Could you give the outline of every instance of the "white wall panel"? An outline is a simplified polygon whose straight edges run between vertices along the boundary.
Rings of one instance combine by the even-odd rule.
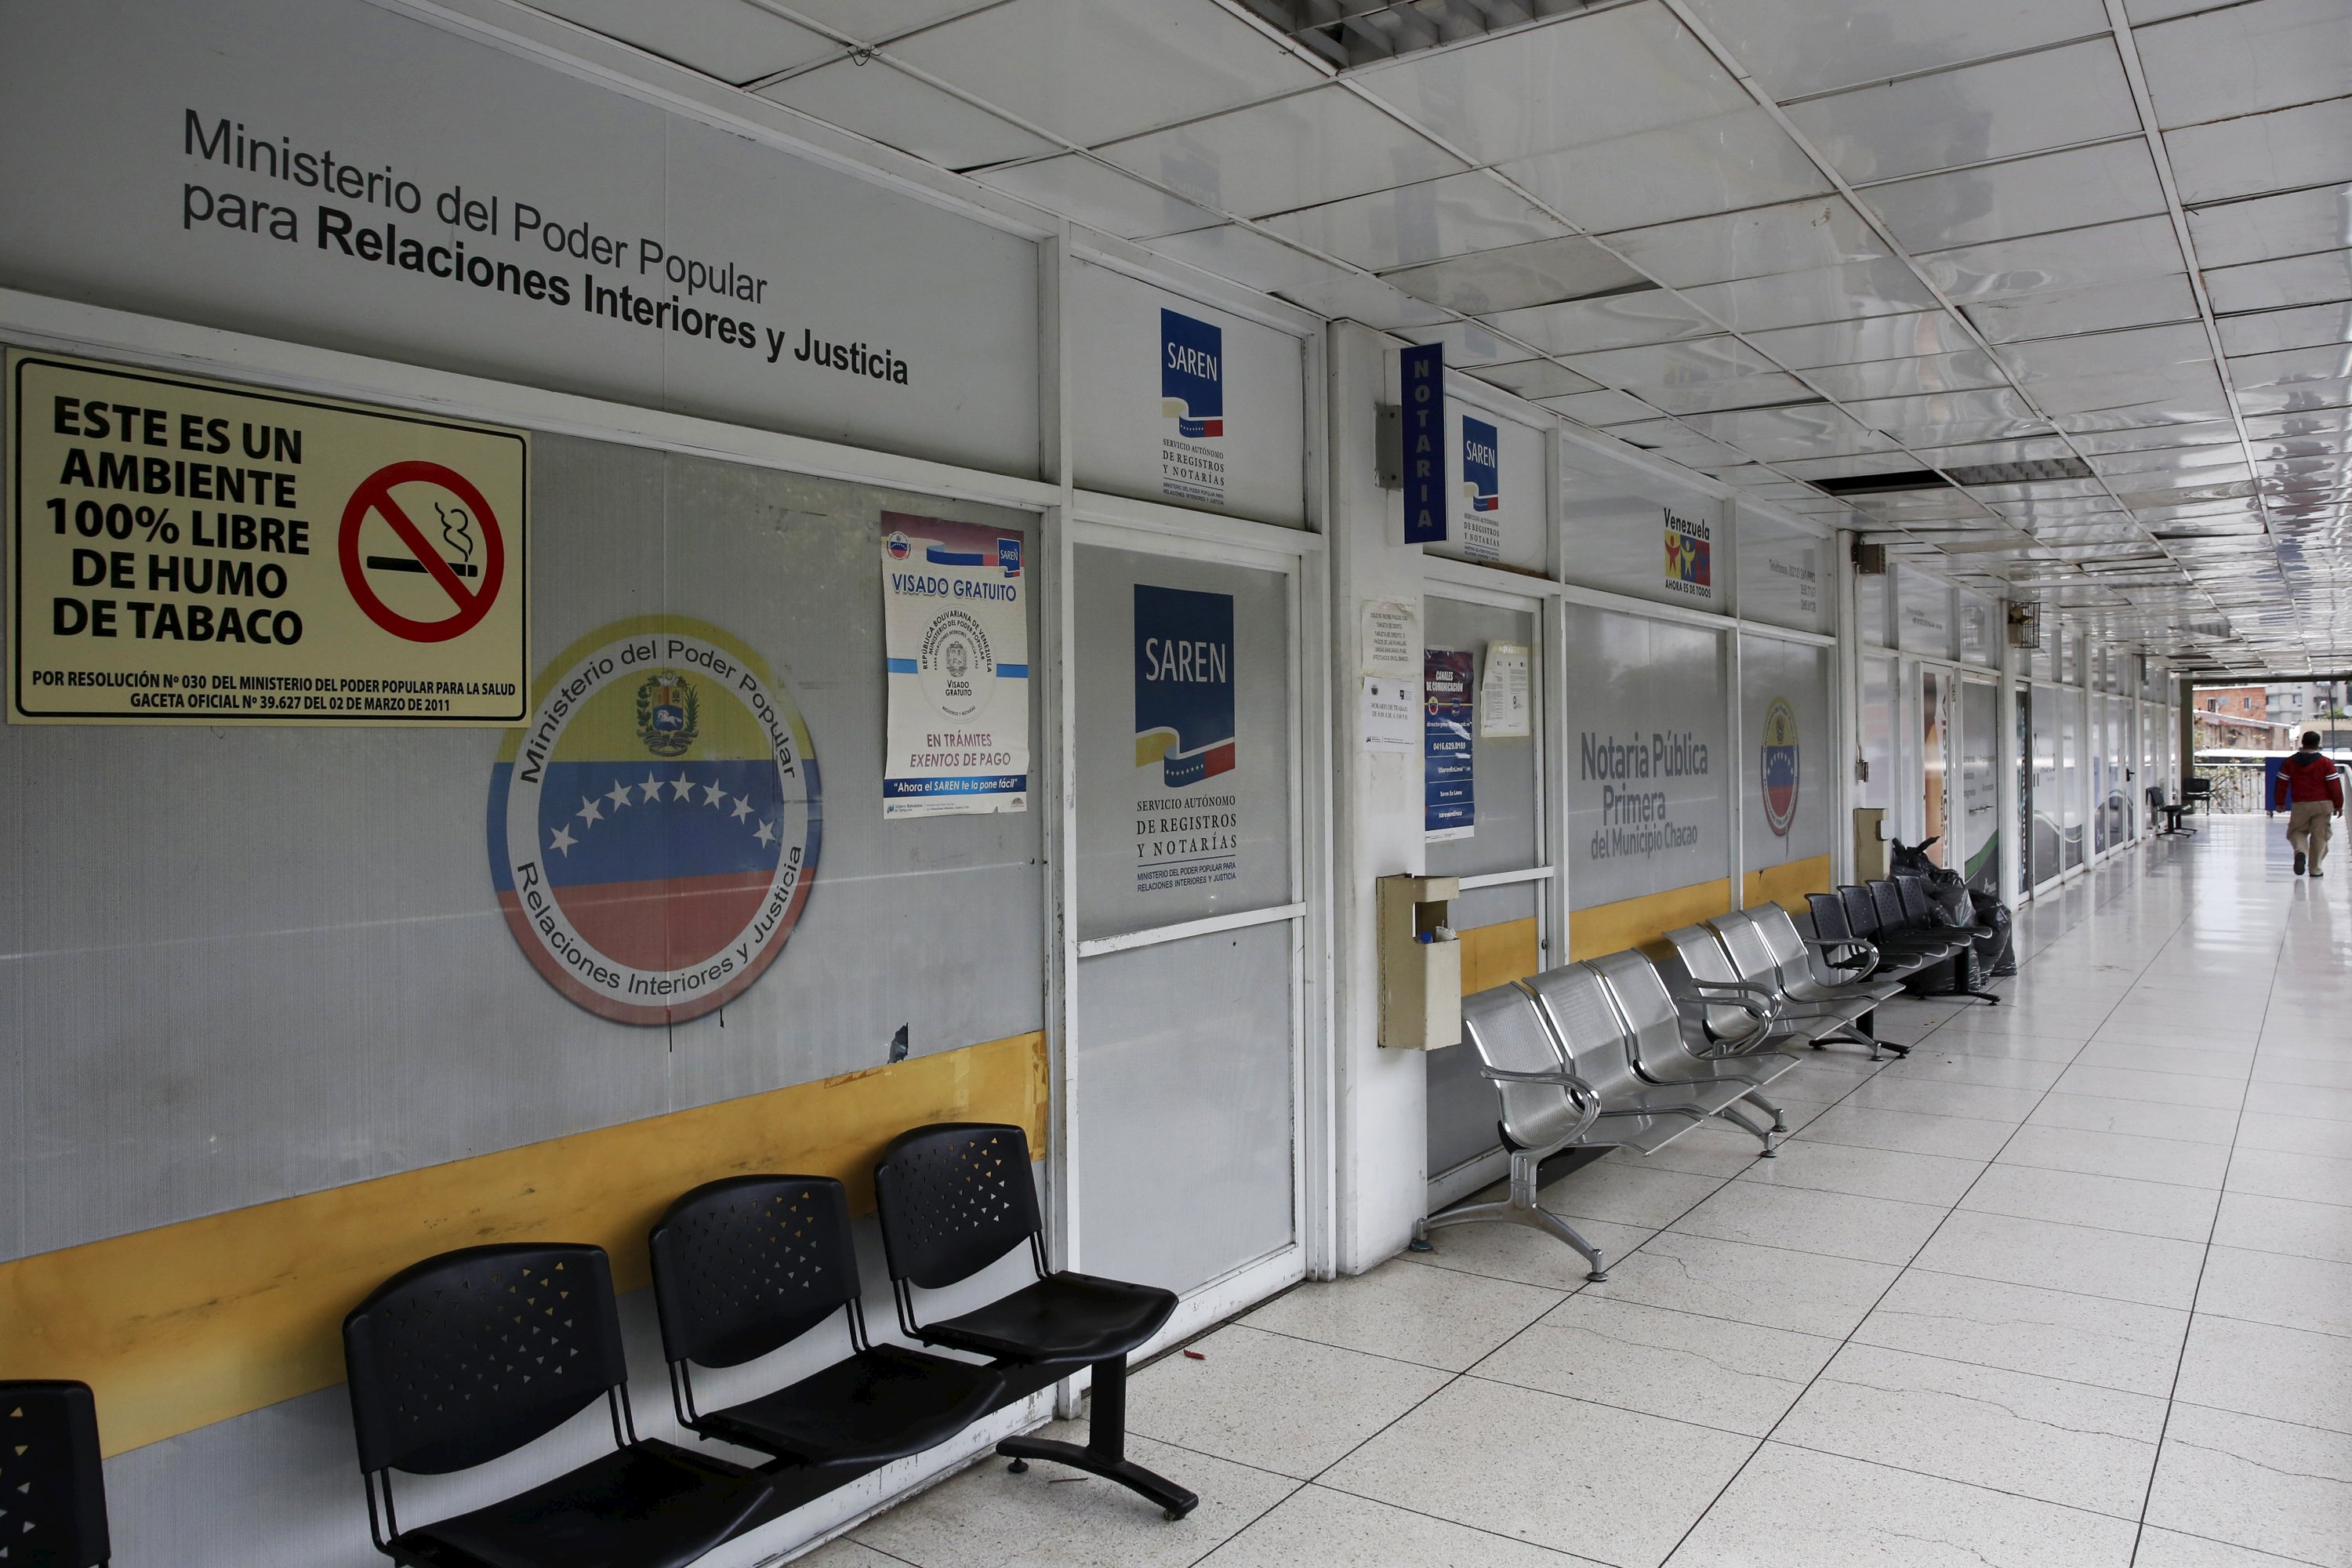
[[[1693,609],[1729,611],[1734,563],[1728,505],[1701,490],[1564,444],[1560,468],[1563,576],[1569,582]],[[1709,547],[1705,566],[1698,574],[1670,579],[1666,536],[1671,526],[1680,532],[1704,534]]]
[[[4,1162],[18,1225],[12,1257],[882,1064],[900,1024],[919,1056],[1039,1027],[1043,929],[1038,813],[882,822],[882,657],[876,514],[887,506],[1027,531],[1025,514],[544,435],[534,440],[533,673],[584,634],[625,616],[672,613],[716,623],[761,653],[802,708],[821,772],[824,831],[811,897],[781,958],[726,1008],[669,1029],[614,1024],[573,1005],[540,976],[509,932],[494,895],[484,823],[499,731],[5,727],[0,763],[13,814],[0,905],[21,934],[0,961],[11,1042],[28,1042],[11,1099],[38,1135],[14,1139]]]
[[[1727,792],[1740,769],[1727,752],[1722,633],[1571,604],[1566,611],[1568,843],[1565,856],[1573,906],[1580,909],[1725,877],[1729,871]]]
[[[1740,658],[1741,754],[1739,758],[1743,872],[1753,872],[1830,854],[1837,765],[1830,740],[1833,731],[1829,679],[1830,650],[1819,646],[1743,633]],[[1767,754],[1776,742],[1793,749],[1794,794],[1775,794],[1783,760]],[[1779,736],[1775,710],[1782,704],[1793,722],[1793,739]]]
[[[1081,262],[1070,266],[1064,295],[1075,471],[1083,488],[1296,527],[1305,526],[1305,344],[1297,337],[1208,307],[1108,268]],[[1199,325],[1192,332],[1220,345],[1221,431],[1186,437],[1164,405],[1162,370],[1169,348],[1162,313],[1171,311]],[[1212,463],[1222,476],[1214,495],[1204,494],[1196,479],[1202,460]]]
[[[1741,617],[1813,632],[1828,632],[1832,626],[1832,598],[1836,584],[1834,539],[1744,508],[1738,514],[1737,531],[1738,606]]]
[[[0,6],[0,139],[44,154],[0,161],[0,284],[245,331],[1024,475],[1036,472],[1038,442],[1036,249],[1030,241],[391,10],[353,0],[227,0],[197,7],[155,0],[101,0],[66,8],[16,2]],[[669,325],[673,300],[750,326],[746,344]],[[906,379],[823,366],[819,342],[904,363]],[[512,265],[511,287],[436,277],[462,242],[467,260]],[[670,279],[671,258],[744,278],[746,299]],[[591,283],[665,311],[653,325],[589,310]],[[415,268],[365,255],[361,230],[389,237]],[[327,208],[349,216],[352,252],[321,228]],[[295,178],[331,153],[330,189]],[[527,270],[541,273],[541,298],[525,294]],[[578,256],[545,240],[576,233]]]
[[[1451,443],[1447,454],[1451,510],[1448,539],[1424,547],[1433,554],[1542,574],[1549,559],[1545,447],[1551,434],[1520,423],[1463,398],[1461,378],[1449,378],[1446,416]],[[1479,448],[1492,448],[1491,471],[1480,473]]]

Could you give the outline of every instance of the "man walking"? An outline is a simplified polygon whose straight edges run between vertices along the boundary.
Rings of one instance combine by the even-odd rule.
[[[2336,762],[2319,751],[2320,735],[2313,731],[2301,736],[2302,749],[2284,761],[2278,773],[2272,807],[2273,815],[2283,801],[2290,813],[2286,838],[2294,854],[2294,873],[2318,878],[2329,846],[2333,817],[2343,815],[2346,798]]]

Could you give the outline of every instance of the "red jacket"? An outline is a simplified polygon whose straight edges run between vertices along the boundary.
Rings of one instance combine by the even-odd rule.
[[[2330,802],[2339,814],[2345,807],[2345,796],[2336,762],[2315,751],[2299,751],[2284,762],[2277,776],[2273,810],[2281,809],[2294,805]]]

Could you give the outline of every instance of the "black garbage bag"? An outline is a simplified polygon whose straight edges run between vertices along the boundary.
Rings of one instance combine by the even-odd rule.
[[[2011,910],[1992,894],[1979,891],[1969,894],[1974,910],[1977,933],[1975,941],[1979,964],[1994,977],[2012,976],[2019,972],[2013,947],[2013,923]]]

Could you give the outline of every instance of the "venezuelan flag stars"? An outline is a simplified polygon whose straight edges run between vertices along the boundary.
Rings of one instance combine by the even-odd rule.
[[[575,816],[579,825],[576,834],[571,822],[560,823],[550,836],[547,853],[567,858],[593,826],[606,820],[608,802],[613,816],[632,805],[658,805],[667,791],[669,803],[727,810],[731,820],[740,825],[758,816],[748,795],[732,795],[718,782],[698,783],[685,771],[673,780],[663,780],[651,776],[635,786],[615,779],[611,789],[599,796],[583,795]],[[763,818],[747,831],[762,848],[773,846],[779,839],[775,823]]]

